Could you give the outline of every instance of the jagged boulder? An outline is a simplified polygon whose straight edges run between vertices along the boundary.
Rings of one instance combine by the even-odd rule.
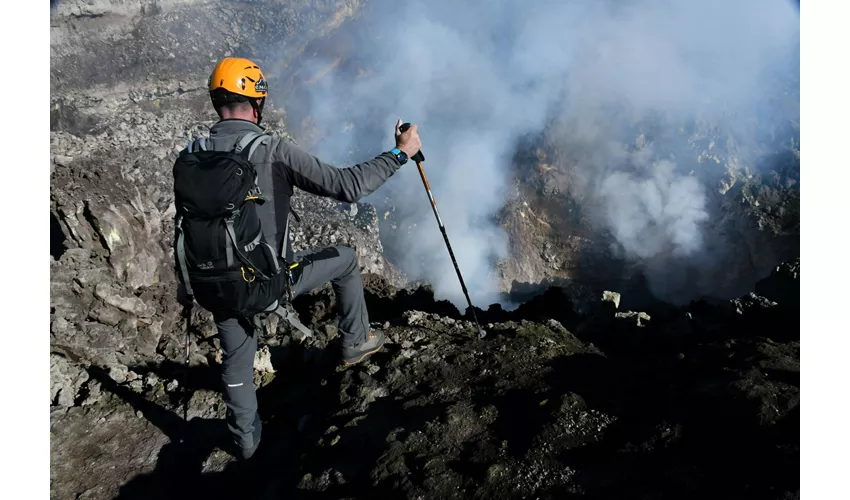
[[[88,375],[83,368],[67,359],[63,356],[56,354],[50,354],[50,386],[51,406],[68,407],[74,406],[81,388],[88,379]]]
[[[792,261],[783,263],[775,267],[769,276],[755,284],[755,293],[777,303],[782,306],[792,308],[800,306],[800,259],[798,258]]]

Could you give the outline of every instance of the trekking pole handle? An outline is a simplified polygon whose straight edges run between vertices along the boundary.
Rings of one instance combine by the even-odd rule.
[[[425,160],[424,155],[421,150],[415,154],[410,158],[416,162],[422,162]],[[399,128],[402,133],[411,127],[411,123],[407,122],[402,124]]]

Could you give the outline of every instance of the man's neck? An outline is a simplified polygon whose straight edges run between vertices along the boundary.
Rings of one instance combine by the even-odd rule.
[[[257,124],[255,120],[243,118],[230,117],[228,118],[222,118],[219,120],[220,122],[227,121],[243,121],[251,123],[256,125]]]
[[[255,119],[252,115],[241,115],[221,114],[221,121],[228,120],[239,120],[248,121],[253,123],[257,123]]]

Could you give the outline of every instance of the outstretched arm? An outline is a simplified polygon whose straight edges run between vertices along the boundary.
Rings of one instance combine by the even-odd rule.
[[[275,152],[275,160],[282,163],[290,184],[317,195],[330,197],[344,202],[353,203],[375,191],[400,168],[401,164],[393,154],[386,152],[369,161],[345,168],[337,168],[322,161],[297,146],[280,141]],[[421,145],[416,124],[403,133],[400,130],[401,121],[399,120],[395,128],[396,147],[403,151],[410,157],[420,149]]]
[[[400,168],[400,164],[393,154],[384,153],[369,161],[346,168],[338,168],[323,162],[295,145],[281,141],[276,152],[277,159],[284,165],[284,171],[292,185],[316,195],[330,197],[344,202],[353,203],[373,192]]]

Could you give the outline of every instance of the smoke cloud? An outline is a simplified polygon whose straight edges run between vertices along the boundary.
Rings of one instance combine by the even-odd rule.
[[[377,147],[392,148],[391,130],[397,118],[419,124],[426,158],[424,166],[473,302],[481,307],[500,300],[492,266],[496,260],[508,257],[507,235],[494,216],[512,194],[512,158],[519,137],[542,133],[567,154],[576,176],[569,190],[600,209],[593,216],[614,237],[624,258],[652,263],[651,269],[661,269],[658,258],[686,262],[706,258],[705,223],[711,218],[706,193],[716,189],[699,175],[694,157],[682,153],[682,126],[697,121],[716,121],[735,133],[739,150],[751,143],[762,125],[752,125],[755,117],[771,126],[799,112],[797,99],[787,94],[776,74],[798,73],[799,15],[794,3],[782,0],[715,0],[699,2],[672,0],[605,1],[533,0],[428,0],[404,2],[374,0],[344,29],[352,30],[345,44],[311,54],[300,75],[324,75],[309,84],[298,102],[284,101],[290,115],[310,116],[322,137],[312,152],[341,166],[372,157]],[[414,164],[409,164],[367,201],[383,206],[390,203],[403,234],[392,242],[394,260],[410,275],[433,283],[439,295],[465,307],[465,301]],[[777,95],[793,103],[773,104]],[[651,131],[636,147],[635,138]]]
[[[617,240],[621,243],[630,258],[648,259],[665,251],[665,247],[669,245],[672,255],[684,257],[702,248],[702,239],[700,226],[708,217],[705,207],[705,197],[702,187],[696,179],[674,174],[675,165],[671,161],[663,160],[654,164],[646,176],[635,176],[622,172],[616,172],[606,177],[602,183],[600,194],[605,201],[606,216]]]

